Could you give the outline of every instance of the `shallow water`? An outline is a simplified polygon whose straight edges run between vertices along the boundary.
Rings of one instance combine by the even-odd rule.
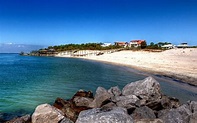
[[[81,59],[67,58],[41,57],[20,56],[17,54],[0,54],[0,118],[8,119],[17,115],[23,115],[27,113],[32,113],[37,105],[44,103],[53,103],[58,96],[65,99],[71,98],[75,92],[80,89],[89,90],[95,91],[98,86],[102,86],[108,89],[113,86],[118,85],[121,89],[128,83],[142,79],[150,75],[130,68],[124,67],[103,63],[90,61]],[[191,86],[187,84],[181,83],[168,78],[156,76],[152,75],[160,82],[162,90],[165,94],[179,98],[182,102],[186,102],[188,100],[197,100],[197,91],[196,87]]]

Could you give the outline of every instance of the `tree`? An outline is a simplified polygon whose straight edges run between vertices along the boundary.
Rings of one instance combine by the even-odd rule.
[[[154,42],[152,42],[151,41],[150,46],[154,46]]]
[[[141,49],[143,49],[147,47],[147,45],[146,41],[145,41],[141,43]]]

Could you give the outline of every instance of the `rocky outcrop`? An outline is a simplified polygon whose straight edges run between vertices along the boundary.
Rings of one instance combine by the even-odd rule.
[[[133,121],[132,117],[127,114],[127,110],[124,108],[119,107],[115,107],[111,109],[106,109],[96,108],[84,111],[81,112],[76,122],[77,123],[133,123]]]
[[[44,104],[37,106],[34,113],[33,112],[32,119],[32,123],[57,123],[63,119],[64,117],[62,112],[58,109],[48,104]]]
[[[130,115],[134,118],[133,119],[137,120],[144,119],[155,119],[156,117],[153,110],[147,107],[148,106],[144,106],[142,107],[136,108],[132,114]]]
[[[5,123],[31,123],[31,116],[30,115],[26,115],[21,117],[15,118]]]
[[[143,80],[132,82],[126,85],[121,91],[118,86],[112,87],[108,90],[102,87],[98,87],[94,97],[92,91],[87,91],[79,90],[70,100],[65,100],[61,98],[57,98],[52,106],[48,104],[43,104],[38,106],[32,116],[32,123],[87,123],[102,123],[106,122],[121,123],[157,123],[196,123],[197,119],[197,101],[189,101],[181,106],[179,100],[173,97],[169,97],[161,93],[161,89],[159,84],[153,77],[148,77]],[[26,121],[21,120],[19,123],[29,123],[28,120]],[[26,119],[24,117],[20,119]],[[14,120],[18,121],[18,119]],[[12,122],[17,123],[19,122]]]
[[[96,91],[96,93],[94,99],[92,103],[90,103],[89,107],[93,108],[97,108],[101,107],[101,106],[106,104],[107,101],[108,103],[110,99],[110,95],[106,89],[102,87],[98,87]]]
[[[88,106],[92,101],[94,99],[90,97],[92,97],[91,95],[93,94],[88,94],[87,96],[87,93],[90,93],[85,91],[81,92],[83,91],[78,91],[73,97],[71,100],[66,100],[59,98],[56,99],[54,104],[52,105],[62,111],[64,116],[75,122],[76,121],[78,116],[81,111],[85,110],[90,109]]]

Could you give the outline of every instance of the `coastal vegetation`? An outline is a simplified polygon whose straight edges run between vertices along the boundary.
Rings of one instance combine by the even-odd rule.
[[[84,44],[84,43],[82,44],[69,44],[54,46],[50,46],[46,49],[54,49],[54,50],[59,52],[60,51],[76,50],[105,50],[116,49],[121,48],[121,46],[115,45],[111,45],[104,47],[103,48],[102,43],[88,43]]]
[[[58,54],[58,53],[66,51],[75,53],[75,52],[83,50],[97,50],[101,51],[112,50],[118,50],[119,52],[119,49],[124,50],[136,50],[153,51],[161,51],[173,48],[175,46],[168,42],[159,42],[157,43],[151,42],[149,45],[145,40],[141,42],[140,45],[138,43],[136,47],[136,45],[130,44],[127,42],[117,42],[114,44],[112,44],[105,46],[104,43],[91,43],[73,44],[65,44],[61,45],[49,46],[46,48],[41,49],[32,51],[29,53],[27,53],[21,52],[20,55],[24,55],[41,56],[53,56]],[[190,45],[190,48],[196,48],[196,46],[191,47]],[[123,43],[121,45],[117,44],[119,43]],[[163,46],[167,46],[168,47],[163,47]]]

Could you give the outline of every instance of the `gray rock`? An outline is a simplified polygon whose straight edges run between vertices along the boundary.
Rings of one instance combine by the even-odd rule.
[[[192,113],[190,116],[190,120],[189,123],[196,123],[197,121],[197,101],[190,101],[189,103],[188,101],[189,108]]]
[[[96,91],[95,98],[97,98],[104,94],[109,94],[107,90],[106,89],[102,87],[98,87]]]
[[[33,112],[32,119],[32,123],[57,123],[63,119],[64,117],[62,112],[58,109],[48,104],[42,104],[38,106],[37,106],[34,113]]]
[[[163,110],[158,113],[158,118],[162,119],[164,122],[165,123],[187,123],[185,122],[184,121],[184,120],[182,116],[178,111],[174,109],[169,109],[171,110],[167,109],[165,110]]]
[[[98,87],[96,91],[95,97],[92,103],[89,104],[89,107],[94,108],[100,108],[101,106],[106,104],[106,101],[107,103],[109,99],[110,101],[110,95],[107,91],[107,90],[102,87]]]
[[[190,115],[190,118],[189,123],[197,123],[197,113],[192,113],[194,114]]]
[[[101,110],[103,109],[98,108],[90,109],[91,110],[82,111],[79,115],[78,119],[77,119],[76,123],[133,123],[133,119],[127,114],[127,110],[124,108],[118,107],[114,107],[116,108]]]
[[[143,99],[150,101],[152,101],[156,99],[160,99],[161,97],[161,92],[160,85],[155,79],[151,77],[148,77],[143,80],[141,80],[127,84],[123,89],[122,92],[122,94],[126,96],[127,95],[135,95],[140,98]]]
[[[111,87],[108,91],[108,93],[112,96],[116,96],[114,97],[119,96],[121,95],[121,91],[118,86],[114,86],[116,87]]]
[[[74,122],[67,118],[63,118],[60,122],[57,123],[74,123]]]
[[[191,114],[192,116],[192,112],[189,110],[189,106],[185,104],[181,106],[176,109],[181,115],[184,122],[185,123],[189,123],[190,117]]]
[[[27,115],[17,118],[11,120],[6,122],[7,123],[31,123],[31,116],[30,115]]]
[[[126,96],[119,96],[115,98],[115,103],[116,101],[117,106],[121,107],[128,108],[132,106],[132,108],[139,99],[134,95],[128,95]]]
[[[179,100],[173,97],[170,97],[163,95],[161,100],[161,104],[164,109],[167,109],[176,108],[180,106],[180,104]]]
[[[156,117],[153,110],[147,107],[148,106],[144,106],[142,107],[136,108],[132,114],[133,115],[131,115],[134,120],[139,119],[137,120],[142,119],[146,119],[144,118],[149,119],[155,119]]]
[[[110,108],[117,107],[117,105],[115,103],[111,102],[110,102],[106,104],[101,107],[102,108]]]
[[[135,120],[135,123],[164,123],[163,120],[159,119],[138,119],[140,120]]]
[[[190,106],[190,109],[192,113],[197,113],[197,101],[190,101],[192,102],[188,102]]]
[[[74,102],[72,101],[74,100],[66,100],[59,98],[57,98],[54,103],[53,106],[57,108],[62,111],[64,116],[75,122],[77,118],[79,113],[83,110],[91,109],[89,107],[83,106],[76,106]],[[76,95],[74,98],[77,97]],[[77,94],[79,94],[78,92]]]
[[[141,106],[145,105],[154,110],[159,110],[163,109],[162,105],[161,104],[161,99],[154,99],[156,100],[148,101],[146,99],[145,103],[144,100],[141,102],[144,102],[140,104],[142,105],[139,106]],[[140,99],[140,101],[141,101],[141,100]]]
[[[83,97],[76,96],[78,97],[74,97],[73,102],[74,102],[76,106],[84,106],[88,107],[90,104],[91,103],[93,102],[93,98]]]

